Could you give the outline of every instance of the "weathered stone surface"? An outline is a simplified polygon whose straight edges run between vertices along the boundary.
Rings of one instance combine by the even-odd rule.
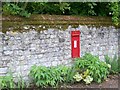
[[[13,51],[4,51],[4,54],[7,55],[12,55],[13,53]]]

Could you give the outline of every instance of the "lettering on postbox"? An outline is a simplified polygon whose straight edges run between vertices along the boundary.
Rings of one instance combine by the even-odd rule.
[[[71,50],[72,48],[71,52],[72,58],[76,58],[80,57],[80,31],[71,31]]]

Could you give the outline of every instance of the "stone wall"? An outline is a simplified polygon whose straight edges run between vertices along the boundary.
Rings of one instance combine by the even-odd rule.
[[[71,54],[71,31],[78,30],[80,30],[81,34],[80,35],[80,52],[82,57],[86,52],[89,52],[93,54],[94,55],[99,55],[100,59],[103,60],[104,60],[104,55],[108,54],[108,55],[112,57],[116,54],[118,54],[118,30],[113,27],[114,26],[106,27],[98,27],[100,28],[94,27],[89,27],[84,25],[84,26],[79,25],[78,28],[71,28],[69,25],[68,29],[64,30],[52,29],[53,28],[39,32],[35,31],[35,28],[33,28],[26,32],[16,32],[8,31],[5,33],[0,32],[0,75],[5,75],[10,69],[12,73],[13,71],[13,76],[16,77],[19,75],[23,76],[24,78],[22,79],[28,79],[28,74],[31,66],[35,64],[37,65],[52,66],[61,65],[59,64],[66,65],[71,65],[72,61]],[[24,27],[24,29],[29,29],[26,27]]]

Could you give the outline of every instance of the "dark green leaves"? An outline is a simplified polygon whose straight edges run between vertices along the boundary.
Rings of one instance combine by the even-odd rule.
[[[53,67],[37,66],[33,66],[30,71],[30,75],[34,81],[35,84],[39,87],[45,87],[50,86],[55,87],[59,85],[59,84],[66,83],[75,83],[75,79],[72,77],[75,76],[76,72],[80,73],[83,77],[82,76],[83,80],[83,81],[87,81],[87,78],[88,76],[94,80],[92,81],[98,82],[96,83],[101,83],[102,81],[106,79],[109,73],[109,65],[104,62],[100,61],[98,57],[96,56],[91,55],[93,54],[87,53],[82,57],[80,58],[76,58],[74,63],[72,67],[61,66]],[[88,71],[90,72],[87,72]]]
[[[0,89],[9,88],[14,88],[15,86],[14,82],[13,81],[13,77],[11,76],[0,76]]]
[[[31,14],[27,12],[24,8],[21,8],[17,5],[12,3],[8,3],[8,4],[3,5],[3,13],[9,15],[9,14],[14,15],[19,15],[25,17],[30,17]]]
[[[100,83],[105,79],[106,79],[106,78],[109,73],[109,69],[107,65],[108,64],[103,63],[105,62],[100,61],[98,57],[96,56],[91,55],[90,53],[86,53],[82,58],[77,58],[75,61],[75,66],[77,70],[78,68],[82,71],[84,71],[88,69],[90,72],[90,76],[92,76],[94,81]]]
[[[50,86],[55,87],[59,85],[57,84],[59,84],[66,81],[67,74],[68,70],[68,67],[64,66],[52,67],[38,66],[32,66],[31,70],[30,71],[30,75],[34,81],[35,84],[39,87],[45,87]]]

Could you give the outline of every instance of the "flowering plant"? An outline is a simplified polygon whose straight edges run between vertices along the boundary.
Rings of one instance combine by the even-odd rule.
[[[72,77],[78,82],[80,82],[82,79],[86,84],[90,84],[93,80],[93,79],[89,74],[89,70],[87,68],[87,70],[80,74],[78,73],[80,72],[76,72],[76,74]]]
[[[82,80],[82,74],[78,74],[80,73],[78,72],[72,77],[78,82]]]
[[[86,84],[90,84],[93,80],[94,79],[90,76],[88,76],[84,79],[83,80]]]
[[[89,53],[86,53],[83,57],[80,58],[76,58],[75,61],[75,65],[74,66],[77,70],[78,71],[82,74],[83,81],[86,81],[87,83],[91,82],[92,81],[96,81],[94,82],[100,83],[104,80],[106,79],[109,74],[109,70],[111,67],[111,65],[107,64],[104,62],[100,60],[98,56],[95,56]],[[92,76],[93,80],[91,78]],[[88,80],[89,82],[87,82]],[[91,77],[88,77],[89,76]]]

